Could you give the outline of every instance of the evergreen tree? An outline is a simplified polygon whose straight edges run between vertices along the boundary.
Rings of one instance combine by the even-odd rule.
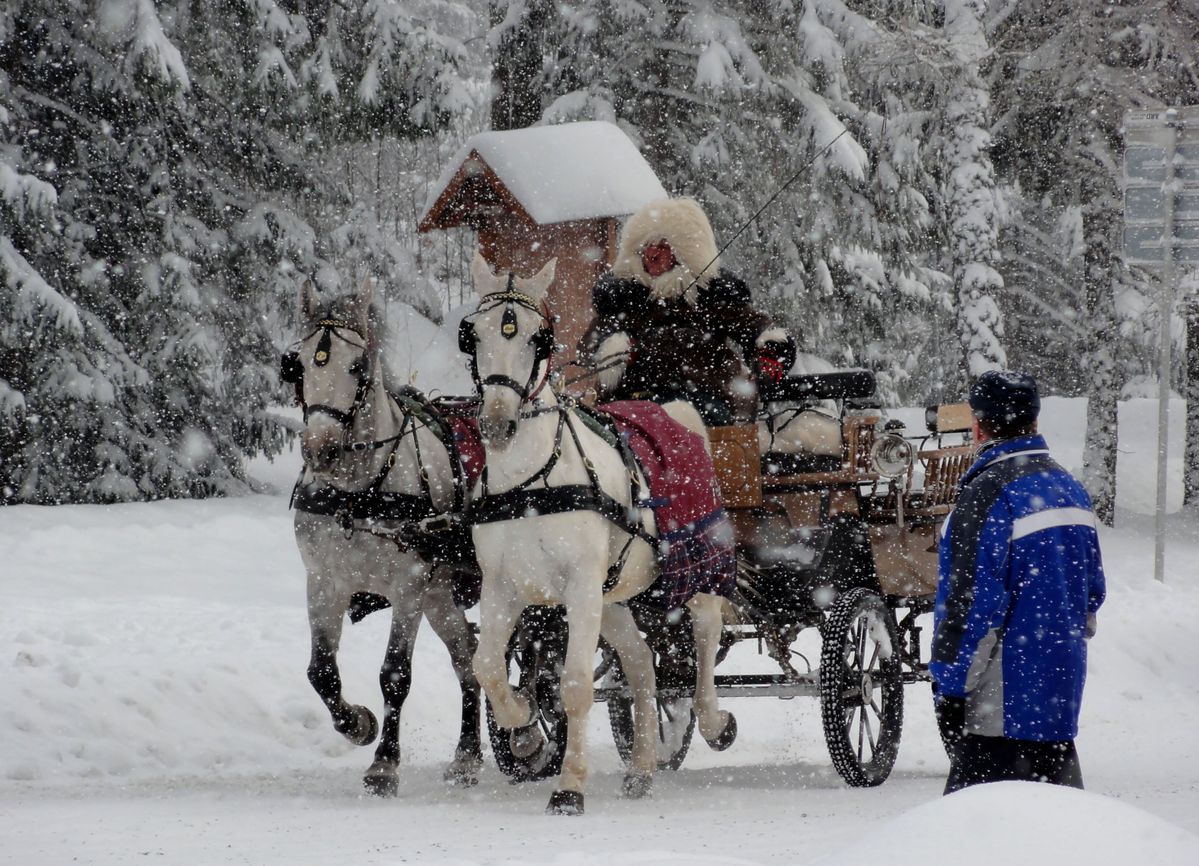
[[[1006,356],[1002,345],[1003,325],[997,298],[1004,286],[997,269],[1000,220],[993,170],[989,154],[989,92],[979,73],[979,65],[989,48],[979,18],[985,0],[946,0],[944,29],[949,50],[956,62],[946,110],[942,152],[947,188],[945,193],[953,275],[957,299],[958,334],[964,353],[964,371],[971,380],[987,370],[1006,367]]]
[[[1095,0],[1061,0],[1057,3],[1013,5],[996,3],[990,23],[996,50],[989,74],[996,103],[997,161],[1001,174],[1033,204],[1041,202],[1060,213],[1073,208],[1081,217],[1079,239],[1070,248],[1082,250],[1082,285],[1078,342],[1073,344],[1087,370],[1088,420],[1083,474],[1100,519],[1109,524],[1114,520],[1117,407],[1121,386],[1130,369],[1144,363],[1143,332],[1135,323],[1120,320],[1117,309],[1140,310],[1147,306],[1140,294],[1140,280],[1126,269],[1120,256],[1122,117],[1129,108],[1195,101],[1195,35],[1198,31],[1196,10],[1163,0],[1112,3]],[[1060,330],[1029,331],[1021,335],[1026,351],[1063,336]],[[1049,292],[1048,303],[1064,309],[1067,299]],[[1068,280],[1071,258],[1063,258],[1058,274]],[[1032,286],[1028,291],[1043,292],[1045,287]]]
[[[4,501],[91,501],[236,492],[246,488],[242,456],[280,448],[284,431],[267,410],[284,395],[275,372],[279,344],[291,330],[290,313],[297,270],[317,274],[329,289],[355,277],[359,267],[382,270],[398,256],[340,182],[332,154],[347,143],[432,132],[471,101],[460,79],[461,46],[428,23],[459,13],[443,4],[272,2],[152,3],[147,0],[8,2],[0,27],[0,70],[7,86],[0,149],[3,203],[0,207],[0,284],[13,302],[0,308],[0,481]]]

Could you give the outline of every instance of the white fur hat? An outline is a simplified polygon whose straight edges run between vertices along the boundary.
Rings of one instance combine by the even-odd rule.
[[[709,220],[698,202],[691,198],[675,198],[651,201],[629,218],[622,232],[618,253],[612,271],[616,277],[636,280],[649,287],[653,296],[660,298],[679,297],[694,282],[697,287],[704,287],[719,271],[718,250]],[[668,242],[679,264],[659,277],[650,277],[642,264],[641,251],[648,245],[661,240]]]

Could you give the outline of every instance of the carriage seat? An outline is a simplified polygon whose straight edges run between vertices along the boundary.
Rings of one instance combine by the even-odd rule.
[[[763,392],[763,412],[758,424],[758,445],[763,457],[763,470],[768,474],[795,474],[838,470],[842,468],[847,440],[835,401],[867,398],[873,395],[875,388],[874,376],[865,370],[831,371],[788,377]]]

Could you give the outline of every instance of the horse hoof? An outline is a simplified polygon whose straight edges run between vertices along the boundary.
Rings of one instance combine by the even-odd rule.
[[[728,720],[723,731],[714,738],[706,741],[711,748],[715,751],[723,751],[729,748],[735,741],[737,734],[737,725],[735,716],[731,713],[728,713]]]
[[[546,741],[538,725],[535,724],[512,730],[509,739],[510,750],[514,758],[523,761],[530,761],[544,746]]]
[[[370,744],[376,739],[379,729],[377,719],[369,709],[363,706],[355,706],[354,711],[353,727],[346,726],[345,729],[337,728],[353,745],[362,746]]]
[[[650,774],[636,773],[629,773],[623,778],[622,791],[624,797],[630,799],[642,799],[651,793],[653,779]]]
[[[582,815],[584,811],[584,797],[582,792],[566,790],[557,790],[552,795],[546,810],[546,814],[555,815]]]
[[[478,772],[482,764],[481,756],[459,756],[446,768],[443,774],[443,780],[451,786],[467,788],[478,784]]]
[[[368,773],[363,777],[363,785],[366,793],[372,796],[383,798],[390,798],[398,795],[398,775],[394,773]]]

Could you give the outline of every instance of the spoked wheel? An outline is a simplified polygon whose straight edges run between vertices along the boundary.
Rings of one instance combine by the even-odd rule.
[[[678,770],[687,755],[697,719],[692,711],[693,699],[689,697],[663,697],[660,692],[656,699],[659,740],[657,745],[658,769]],[[632,697],[626,690],[622,694],[607,701],[609,719],[617,751],[627,767],[631,765],[634,733]],[[606,676],[603,682],[606,687],[627,687],[618,657],[611,649],[604,646]]]
[[[833,605],[823,629],[820,675],[822,720],[826,741],[834,767],[849,785],[856,787],[877,786],[887,779],[896,761],[903,719],[903,693],[897,629],[893,614],[875,592],[859,587],[843,593]]]
[[[514,781],[522,782],[549,778],[559,774],[566,746],[567,719],[560,695],[560,684],[567,642],[567,627],[561,608],[527,608],[524,613],[510,643],[507,657],[510,683],[524,696],[534,695],[533,720],[523,739],[540,739],[542,745],[530,754],[513,747],[513,731],[498,726],[489,700],[486,709],[488,731],[494,757],[500,770]]]

